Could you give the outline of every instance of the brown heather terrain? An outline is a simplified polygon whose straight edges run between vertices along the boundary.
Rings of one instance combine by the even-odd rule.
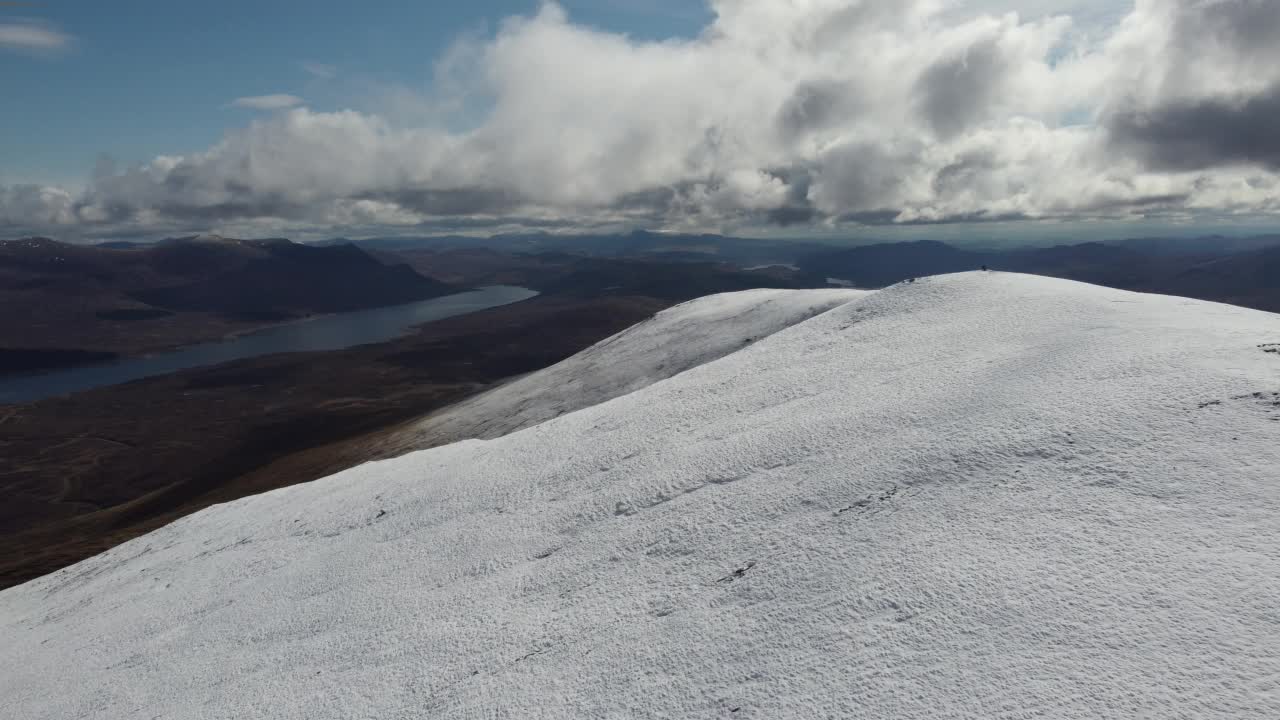
[[[18,584],[90,556],[209,505],[328,475],[375,457],[358,436],[430,413],[504,378],[546,367],[653,314],[671,302],[645,297],[611,297],[587,300],[546,297],[429,324],[413,335],[393,342],[334,352],[275,355],[173,374],[25,405],[0,406],[0,457],[5,458],[0,490],[0,588]]]

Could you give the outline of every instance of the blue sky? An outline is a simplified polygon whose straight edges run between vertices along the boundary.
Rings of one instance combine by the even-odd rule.
[[[772,235],[973,238],[1151,233],[1268,230],[1280,215],[1280,137],[1271,111],[1280,101],[1280,5],[1268,0],[762,0],[479,0],[467,3],[228,0],[220,2],[33,0],[0,6],[0,234],[93,238],[212,232],[233,235],[310,237],[467,232],[664,230]]]
[[[503,17],[536,12],[538,0],[474,0],[470,2],[363,0],[222,0],[203,2],[163,0],[46,0],[18,7],[0,7],[0,20],[48,22],[73,39],[64,50],[48,53],[0,52],[0,97],[10,99],[0,105],[0,181],[83,185],[100,153],[108,154],[124,165],[146,161],[158,154],[184,154],[209,148],[229,128],[244,126],[256,111],[229,106],[234,98],[283,93],[304,97],[314,109],[356,108],[378,102],[374,87],[423,89],[430,82],[433,64],[459,36],[491,34]],[[646,39],[693,35],[704,26],[709,15],[700,3],[675,0],[571,0],[562,4],[580,22]]]

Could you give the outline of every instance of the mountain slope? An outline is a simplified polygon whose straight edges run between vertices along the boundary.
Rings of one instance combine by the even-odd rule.
[[[173,310],[223,313],[234,316],[297,315],[313,312],[330,313],[406,303],[454,293],[459,289],[422,276],[404,265],[389,266],[353,245],[317,247],[281,241],[239,241],[258,250],[260,255],[236,266],[204,273],[192,282],[148,288],[131,293],[132,297],[153,306]],[[189,253],[217,245],[188,243],[181,248]],[[173,249],[161,246],[151,251],[157,254]]]
[[[721,358],[612,400],[491,441],[468,441],[357,468],[317,482],[208,509],[83,563],[0,594],[0,691],[19,717],[803,717],[1276,717],[1280,712],[1280,628],[1273,602],[1280,590],[1280,354],[1280,317],[1256,311],[1018,275],[971,273],[916,281],[858,298]]]
[[[462,290],[423,276],[403,265],[389,266],[355,246],[310,247],[285,240],[241,240],[199,236],[134,247],[80,246],[39,238],[0,242],[0,301],[9,312],[0,315],[0,374],[49,369],[123,355],[138,355],[220,338],[271,323],[317,313],[342,312],[425,300]]]
[[[388,450],[403,452],[474,438],[491,439],[639,390],[651,384],[732,353],[788,327],[866,294],[861,290],[773,290],[764,289],[709,296],[673,307],[556,365],[450,407],[387,439]]]
[[[1280,246],[1237,254],[1193,266],[1162,283],[1162,288],[1169,292],[1207,298],[1272,311],[1280,311]]]

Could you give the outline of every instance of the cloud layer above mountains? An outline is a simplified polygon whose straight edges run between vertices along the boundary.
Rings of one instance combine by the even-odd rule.
[[[528,17],[507,19],[492,37],[461,42],[438,66],[434,95],[423,103],[440,111],[438,123],[406,123],[366,111],[323,112],[282,102],[257,107],[279,107],[199,155],[163,156],[124,170],[100,167],[82,194],[41,186],[0,186],[0,229],[106,231],[235,227],[410,228],[545,226],[634,226],[724,230],[773,225],[954,223],[992,220],[1267,215],[1280,211],[1280,7],[1272,0],[1189,0],[981,2],[967,8],[938,0],[712,0],[715,20],[695,39],[645,43],[577,24],[555,3]],[[457,130],[447,108],[481,108],[470,129]],[[1019,17],[1005,6],[1035,7],[1037,14]]]

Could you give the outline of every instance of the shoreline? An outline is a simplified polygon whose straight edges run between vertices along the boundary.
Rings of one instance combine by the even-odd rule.
[[[487,286],[412,302],[340,313],[317,314],[294,320],[246,329],[217,339],[139,355],[122,355],[110,362],[68,366],[30,374],[0,376],[0,405],[20,405],[185,370],[216,366],[224,363],[275,354],[339,351],[362,345],[390,342],[410,334],[417,328],[438,321],[528,300],[541,294],[537,291],[516,286]],[[513,290],[525,296],[513,298],[498,293],[493,302],[448,309],[437,317],[422,319],[410,317],[397,319],[393,315],[431,303],[487,291]],[[271,333],[283,333],[292,328],[304,328],[310,323],[328,321],[346,323],[345,317],[356,323],[348,327],[324,328],[313,337],[272,337]],[[392,314],[390,318],[378,318],[382,323],[359,323],[361,314]],[[256,340],[264,347],[236,350],[233,346],[239,343],[251,344]],[[184,354],[209,356],[198,361],[184,358]],[[41,389],[23,388],[22,383],[47,386]]]

